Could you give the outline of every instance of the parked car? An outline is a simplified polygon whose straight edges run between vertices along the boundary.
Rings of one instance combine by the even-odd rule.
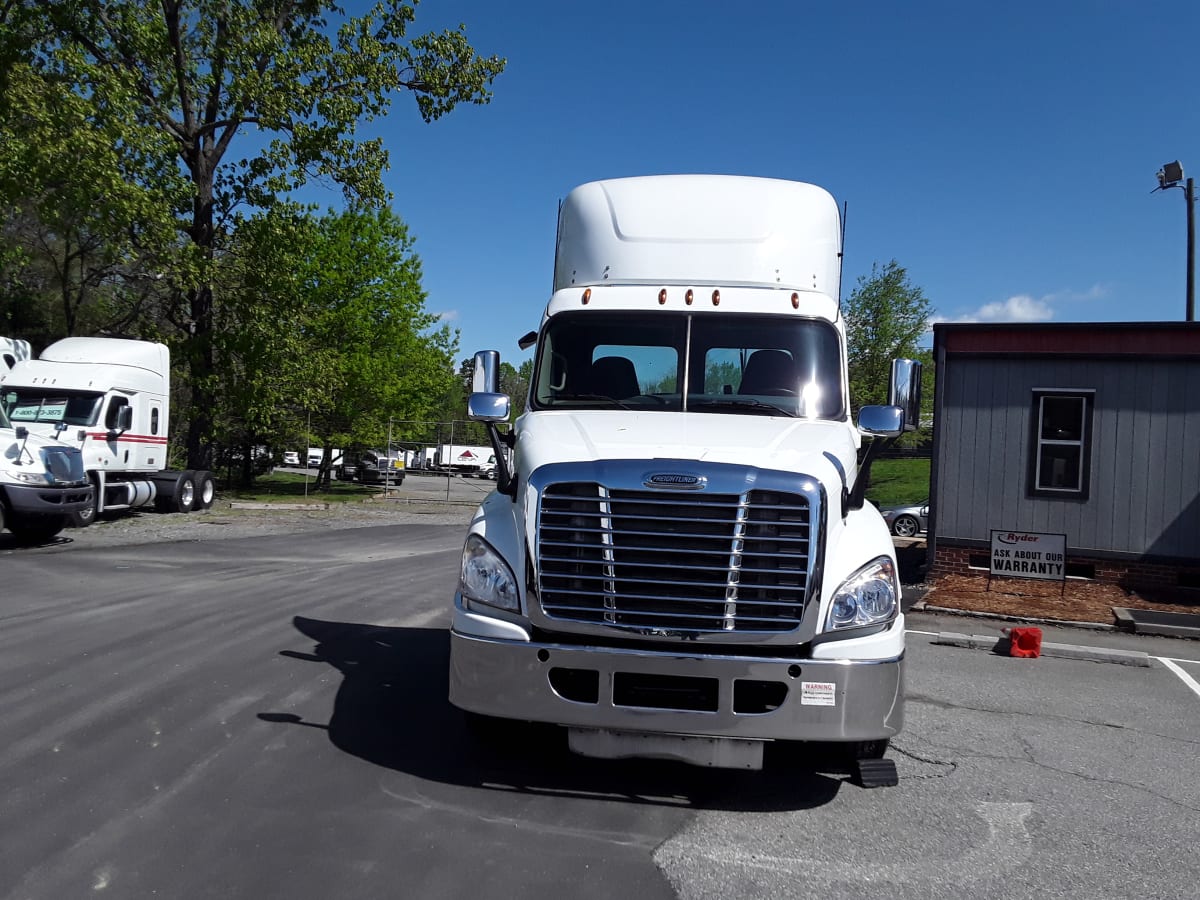
[[[397,486],[403,483],[405,472],[405,462],[401,450],[390,454],[381,450],[368,450],[363,452],[357,466],[357,481],[366,484],[389,484]]]
[[[283,453],[283,465],[288,466],[300,466],[300,460],[299,453],[295,451],[288,451]]]
[[[880,512],[892,533],[897,536],[906,537],[914,537],[927,531],[929,512],[929,500],[927,499],[917,504],[894,507],[881,508]]]

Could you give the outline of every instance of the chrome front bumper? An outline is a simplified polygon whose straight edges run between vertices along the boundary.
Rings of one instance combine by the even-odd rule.
[[[470,636],[452,630],[449,700],[464,710],[493,716],[589,728],[648,733],[711,736],[754,740],[855,741],[891,738],[903,725],[904,656],[881,660],[814,660],[693,654],[681,650],[674,652],[511,641]]]

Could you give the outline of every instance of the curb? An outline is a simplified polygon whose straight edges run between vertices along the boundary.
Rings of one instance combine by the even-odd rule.
[[[1146,652],[1074,645],[1042,641],[1041,656],[1075,659],[1140,667],[1151,667],[1151,657]],[[938,633],[932,644],[988,651],[1007,656],[1008,636],[970,635],[952,632]]]
[[[331,507],[329,503],[275,503],[232,501],[228,504],[230,509],[262,510],[285,510],[289,511],[320,510],[327,510]]]
[[[1152,612],[1137,609],[1114,607],[1113,612],[1121,628],[1132,633],[1149,635],[1196,639],[1200,638],[1200,626],[1177,624],[1163,620],[1162,616],[1153,616]],[[1194,621],[1196,617],[1191,615],[1187,620]]]
[[[1122,630],[1116,625],[1092,622],[1016,616],[1004,614],[973,611],[927,605],[923,601],[919,601],[910,608],[911,611],[960,616],[966,618],[989,619],[1022,624],[1030,624],[1051,627],[1068,627],[1107,632]]]

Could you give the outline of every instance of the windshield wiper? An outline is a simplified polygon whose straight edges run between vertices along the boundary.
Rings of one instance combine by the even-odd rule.
[[[565,401],[606,401],[622,409],[631,410],[632,407],[617,399],[606,395],[596,394],[559,394],[554,398],[554,402]]]
[[[788,417],[797,417],[796,413],[775,405],[767,403],[751,398],[742,398],[738,399],[701,400],[688,402],[688,409],[707,408],[729,409],[737,411],[750,411],[770,415],[780,415]]]

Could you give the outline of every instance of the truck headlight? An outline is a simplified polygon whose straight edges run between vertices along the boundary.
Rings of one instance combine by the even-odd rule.
[[[462,596],[468,600],[515,612],[519,611],[519,594],[516,580],[506,562],[486,541],[476,534],[467,536],[463,551],[459,587]]]
[[[827,630],[858,627],[879,624],[890,620],[896,616],[898,609],[899,588],[894,564],[889,557],[878,557],[858,570],[839,587],[833,596],[826,624]]]
[[[49,485],[54,483],[51,476],[45,473],[31,473],[18,472],[11,473],[13,478],[18,482],[26,484],[41,485]]]

